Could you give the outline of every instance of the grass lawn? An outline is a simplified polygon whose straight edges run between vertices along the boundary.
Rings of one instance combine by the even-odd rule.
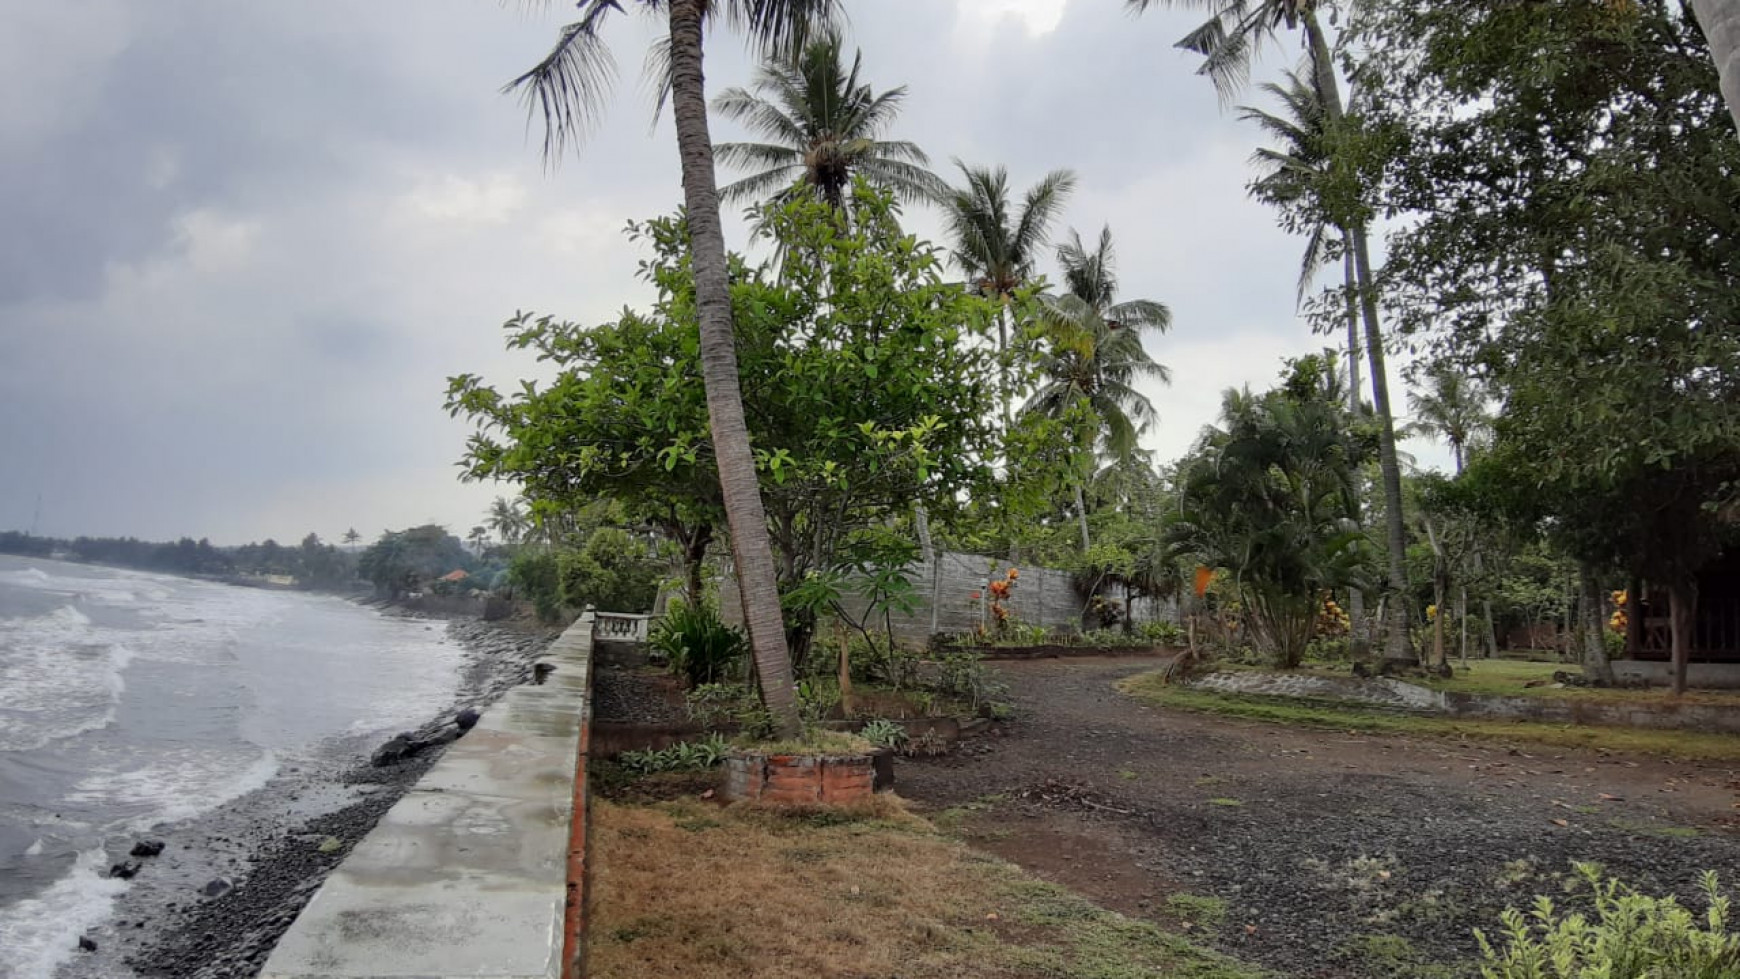
[[[1645,689],[1554,686],[1551,680],[1555,672],[1580,673],[1579,663],[1501,658],[1471,660],[1466,668],[1453,658],[1454,676],[1448,679],[1433,677],[1407,677],[1406,682],[1442,691],[1484,695],[1601,701],[1645,702],[1670,699],[1674,702],[1740,707],[1740,690],[1691,690],[1677,699],[1664,686]],[[1349,675],[1348,664],[1306,663],[1293,672],[1314,675],[1344,677]],[[1227,666],[1217,663],[1212,668],[1246,671],[1268,671],[1267,668],[1238,664]]]
[[[1192,945],[1182,937],[1102,909],[1069,891],[1031,877],[1010,864],[973,851],[905,811],[898,799],[880,795],[873,810],[854,814],[823,810],[791,814],[740,806],[724,807],[690,798],[642,806],[595,801],[592,814],[588,974],[596,979],[859,979],[863,977],[1022,979],[1260,979],[1263,973]]]
[[[1528,743],[1563,748],[1591,748],[1623,753],[1650,754],[1692,760],[1740,760],[1740,736],[1677,730],[1660,730],[1504,721],[1474,720],[1400,714],[1362,707],[1220,693],[1165,684],[1160,670],[1127,678],[1117,684],[1123,692],[1162,706],[1284,724],[1307,725],[1341,730]]]

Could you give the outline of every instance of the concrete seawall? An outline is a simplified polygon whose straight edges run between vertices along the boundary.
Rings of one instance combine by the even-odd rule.
[[[480,979],[579,979],[585,902],[586,760],[589,733],[593,615],[588,612],[551,645],[543,661],[556,666],[544,684],[515,687],[489,708],[474,729],[454,744],[329,877],[276,947],[260,975],[266,979]]]

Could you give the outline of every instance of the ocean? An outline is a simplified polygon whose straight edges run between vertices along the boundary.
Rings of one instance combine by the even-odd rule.
[[[262,787],[281,771],[349,759],[393,732],[418,726],[446,707],[456,692],[464,656],[442,624],[385,616],[335,597],[243,588],[155,574],[0,555],[0,979],[49,979],[75,955],[79,935],[105,920],[115,899],[129,884],[104,875],[119,853],[157,827],[199,817]]]

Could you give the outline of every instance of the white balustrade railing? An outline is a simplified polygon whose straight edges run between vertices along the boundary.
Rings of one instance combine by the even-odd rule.
[[[596,612],[594,622],[594,639],[600,641],[635,643],[646,643],[653,615],[604,612]]]

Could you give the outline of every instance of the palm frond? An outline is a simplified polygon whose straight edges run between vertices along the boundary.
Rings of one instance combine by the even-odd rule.
[[[520,92],[528,114],[528,123],[541,116],[544,124],[543,155],[547,165],[554,165],[567,147],[581,141],[598,119],[615,76],[615,61],[599,32],[608,14],[622,12],[617,0],[583,0],[583,18],[562,28],[555,46],[539,63],[503,87],[503,93]]]

